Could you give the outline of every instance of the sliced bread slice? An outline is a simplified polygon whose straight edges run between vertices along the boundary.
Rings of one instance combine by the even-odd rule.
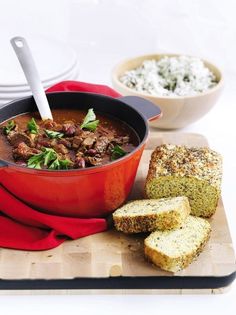
[[[187,267],[200,253],[204,247],[210,236],[211,229],[210,225],[207,220],[197,217],[189,216],[181,228],[169,231],[157,231],[152,233],[145,239],[144,246],[145,255],[149,260],[162,269],[168,271],[172,272],[176,272]]]
[[[167,230],[180,227],[185,221],[191,210],[189,204],[187,197],[173,197],[175,198],[148,199],[132,201],[123,206],[115,211],[113,215],[114,224],[117,230],[126,233],[130,233],[151,232],[157,230]]]

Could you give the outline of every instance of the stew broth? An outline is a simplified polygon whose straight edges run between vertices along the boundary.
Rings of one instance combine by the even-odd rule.
[[[38,112],[21,114],[0,124],[1,131],[0,138],[0,158],[7,161],[26,166],[36,168],[56,169],[73,168],[82,168],[100,165],[108,163],[127,154],[136,148],[140,142],[139,138],[135,131],[125,123],[113,117],[103,114],[96,113],[96,118],[99,122],[95,130],[86,129],[92,127],[88,123],[83,129],[81,127],[88,112],[81,110],[67,110],[56,109],[52,111],[54,120],[42,121]],[[51,159],[48,164],[43,159],[41,163],[38,160],[39,155],[46,154],[47,151]],[[35,120],[37,132],[30,130],[29,123],[33,119]],[[10,131],[5,129],[13,119],[15,126]],[[35,163],[29,163],[34,160]],[[61,162],[66,160],[70,162]]]

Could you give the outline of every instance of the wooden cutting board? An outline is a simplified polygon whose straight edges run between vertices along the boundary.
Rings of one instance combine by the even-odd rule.
[[[98,291],[102,292],[121,292],[158,293],[162,292],[169,293],[219,293],[234,280],[236,268],[235,257],[223,203],[220,199],[216,213],[209,221],[212,227],[212,234],[210,240],[196,261],[184,270],[175,274],[163,271],[145,260],[143,252],[143,242],[145,235],[136,235],[128,236],[113,229],[108,231],[73,241],[68,241],[56,248],[51,250],[34,252],[6,249],[0,249],[0,290],[33,290],[51,294],[53,290],[62,290],[57,292],[65,293],[72,292],[84,292],[97,293],[97,289],[110,291]],[[153,132],[150,137],[140,163],[134,187],[129,199],[139,199],[143,198],[144,183],[147,173],[151,154],[156,146],[164,143],[181,144],[192,146],[206,146],[208,141],[202,136],[197,134],[177,133],[167,133]]]

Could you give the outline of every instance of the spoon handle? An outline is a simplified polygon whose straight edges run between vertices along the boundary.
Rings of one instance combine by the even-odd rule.
[[[40,77],[38,72],[30,50],[26,40],[22,37],[13,37],[10,41],[17,56],[23,70],[28,83],[30,87],[37,106],[42,119],[43,120],[49,119],[53,119],[46,95],[41,82]]]

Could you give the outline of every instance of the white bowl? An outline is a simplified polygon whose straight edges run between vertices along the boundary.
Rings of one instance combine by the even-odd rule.
[[[122,95],[133,95],[145,98],[149,100],[160,107],[162,111],[162,117],[156,121],[150,122],[150,126],[165,129],[173,129],[182,128],[198,120],[210,111],[217,101],[222,91],[223,85],[223,76],[221,71],[216,66],[205,60],[203,60],[204,64],[214,73],[218,82],[217,85],[205,92],[200,93],[193,96],[155,96],[145,93],[138,92],[128,87],[121,82],[119,78],[127,71],[134,69],[140,66],[144,60],[153,59],[159,60],[165,56],[172,57],[181,55],[173,54],[153,54],[151,55],[145,55],[125,60],[118,64],[112,71],[112,83],[114,88]]]

